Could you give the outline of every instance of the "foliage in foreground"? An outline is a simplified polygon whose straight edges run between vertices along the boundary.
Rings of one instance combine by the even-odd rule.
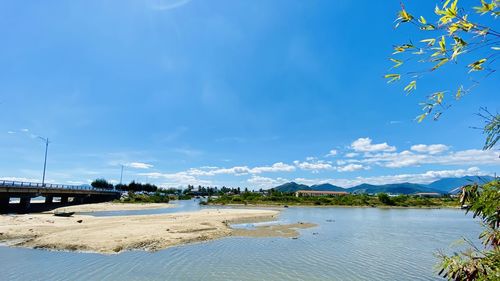
[[[393,58],[389,58],[393,65],[388,73],[384,77],[388,79],[388,83],[403,81],[402,91],[408,95],[417,91],[417,87],[427,76],[451,67],[462,66],[466,73],[466,79],[456,74],[450,74],[443,85],[457,83],[457,85],[443,86],[427,94],[427,100],[422,103],[423,113],[417,117],[418,123],[431,115],[436,121],[445,110],[451,106],[451,99],[459,100],[477,86],[480,81],[489,77],[493,77],[496,67],[497,59],[500,54],[500,32],[495,29],[496,20],[500,13],[500,0],[475,0],[474,12],[460,6],[462,4],[470,5],[470,1],[444,0],[439,4],[435,6],[433,19],[415,15],[402,4],[396,20],[396,27],[407,25],[411,30],[411,35],[420,34],[419,41],[412,41],[394,46]],[[500,115],[496,113],[490,113],[485,107],[479,115],[487,123],[481,128],[486,137],[484,149],[490,149],[494,147],[500,138]],[[456,80],[465,80],[458,84]]]
[[[478,248],[471,241],[466,241],[470,247],[464,251],[448,256],[441,252],[437,254],[441,259],[439,266],[440,270],[439,274],[450,280],[500,280],[500,232],[499,228],[500,224],[500,182],[496,180],[481,187],[477,185],[472,185],[464,187],[461,198],[461,203],[467,205],[467,212],[471,212],[473,216],[481,219],[484,230],[479,237],[483,245],[482,249]]]

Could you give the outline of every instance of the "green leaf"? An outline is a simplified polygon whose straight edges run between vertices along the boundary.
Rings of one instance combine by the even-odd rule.
[[[395,54],[403,52],[407,50],[407,49],[411,49],[416,47],[415,46],[411,44],[402,44],[404,45],[400,45],[394,46],[395,53],[394,51],[393,54]]]
[[[400,80],[401,76],[400,74],[387,74],[383,77],[390,80],[386,83],[391,83],[396,81],[399,80]]]
[[[476,10],[477,13],[484,14],[494,10],[496,7],[496,5],[495,0],[494,0],[490,3],[485,2],[487,1],[481,0],[481,6],[476,7],[472,7]]]
[[[410,82],[404,89],[404,92],[405,90],[408,94],[410,93],[416,89],[416,80],[414,80]]]
[[[392,67],[395,68],[396,68],[402,65],[403,63],[403,61],[391,58],[390,59],[391,61],[395,63],[396,64]]]
[[[444,98],[444,95],[445,93],[441,91],[439,92],[433,93],[430,98],[430,99],[435,101],[436,104],[441,104]]]
[[[461,85],[458,89],[456,94],[455,97],[457,100],[461,98],[463,94],[464,90],[463,85]]]
[[[434,66],[431,70],[432,71],[433,71],[445,64],[445,63],[449,61],[449,59],[447,58],[442,58],[435,60],[440,62]]]
[[[424,39],[419,42],[426,43],[427,43],[428,46],[433,46],[435,44],[436,40],[435,38],[431,38],[427,39]]]
[[[488,60],[484,58],[483,58],[468,65],[469,68],[471,68],[469,72],[469,73],[473,71],[480,71],[484,69],[482,65]]]
[[[442,53],[446,52],[446,45],[445,38],[446,37],[442,36],[440,42],[439,40],[439,44],[441,52],[444,52]]]
[[[423,121],[427,116],[429,114],[425,113],[420,115],[417,117],[417,122],[419,123]]]
[[[399,13],[399,19],[403,22],[407,22],[411,21],[414,17],[410,14],[404,9],[402,9]]]

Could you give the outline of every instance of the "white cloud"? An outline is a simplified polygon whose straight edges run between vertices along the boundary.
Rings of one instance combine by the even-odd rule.
[[[140,173],[136,175],[143,176],[152,179],[156,179],[161,180],[161,184],[164,187],[168,187],[172,186],[179,187],[185,186],[189,184],[196,185],[211,185],[212,181],[199,179],[194,176],[190,175],[185,172],[171,173],[164,173],[152,172],[150,173]]]
[[[378,184],[388,184],[408,182],[423,184],[427,184],[442,178],[452,177],[475,176],[473,175],[480,176],[489,175],[490,173],[482,171],[477,167],[471,167],[467,169],[445,170],[430,170],[423,173],[387,175],[370,177],[358,177],[350,179],[341,179],[337,178],[333,179],[317,178],[298,178],[294,179],[295,182],[303,184],[311,185],[324,183],[328,183],[346,188],[355,186],[364,183],[377,185]],[[270,188],[277,185],[276,183],[282,184],[284,180],[286,182],[288,180],[280,179],[266,178],[266,182]]]
[[[413,166],[419,166],[425,164],[456,165],[477,165],[500,164],[499,153],[492,150],[483,151],[483,150],[472,149],[468,150],[454,152],[450,152],[445,154],[425,154],[417,153],[417,154],[407,150],[397,153],[378,153],[374,154],[368,153],[364,153],[364,159],[360,159],[360,163],[371,164],[392,168],[399,168]]]
[[[486,175],[489,173],[481,171],[478,167],[471,167],[467,169],[445,170],[430,170],[426,172],[422,173],[412,174],[404,174],[390,175],[370,177],[358,177],[354,179],[350,180],[345,180],[347,186],[352,186],[363,183],[376,184],[386,184],[408,182],[414,183],[427,184],[442,178],[453,177],[458,177],[480,175]]]
[[[189,169],[186,173],[197,176],[213,176],[223,174],[243,175],[250,174],[257,174],[269,172],[291,172],[295,170],[295,166],[289,165],[282,162],[277,162],[270,166],[259,166],[252,168],[247,167],[249,166],[237,166],[229,168],[199,169]]]
[[[352,149],[357,152],[376,152],[378,151],[391,152],[396,150],[396,147],[388,145],[386,142],[377,144],[372,144],[372,140],[369,138],[360,138],[356,140],[351,144],[351,149]]]
[[[293,181],[300,184],[303,184],[311,186],[312,185],[316,185],[326,183],[328,183],[332,180],[330,179],[317,179],[299,178],[295,178]]]
[[[155,167],[151,164],[150,164],[139,162],[132,162],[125,165],[128,167],[129,167],[137,169],[151,169],[149,168]]]
[[[333,169],[333,167],[330,163],[323,161],[312,161],[308,162],[308,161],[301,162],[297,160],[293,162],[295,165],[296,166],[303,170],[309,170],[317,172],[317,171],[322,170],[329,170]]]
[[[20,131],[25,132],[29,132],[29,129],[23,128],[25,129],[21,129]]]
[[[417,144],[419,145],[415,145],[411,146],[411,150],[422,153],[437,154],[445,151],[449,149],[449,147],[443,144],[431,144],[433,145]]]
[[[282,162],[277,162],[279,163],[275,163],[271,166],[268,166],[256,167],[252,169],[251,169],[250,173],[254,173],[273,172],[291,172],[295,170],[296,169],[294,166],[286,164]]]
[[[9,134],[15,134],[17,132],[11,131],[6,132]]]
[[[368,169],[367,168],[360,164],[349,164],[345,166],[336,167],[337,171],[342,172],[351,172],[360,170],[364,169]]]
[[[338,151],[334,149],[330,150],[328,154],[327,153],[326,157],[332,157],[337,155],[338,153]]]
[[[246,181],[254,186],[252,187],[263,188],[272,188],[276,186],[280,185],[289,181],[289,180],[282,178],[273,178],[258,176],[254,175],[249,179]]]
[[[352,153],[347,153],[346,152],[345,157],[351,158],[355,157],[359,155],[359,153],[350,152]]]

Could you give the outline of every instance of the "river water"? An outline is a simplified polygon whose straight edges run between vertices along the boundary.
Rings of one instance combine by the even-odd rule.
[[[481,231],[479,224],[461,210],[451,209],[389,209],[367,208],[332,208],[292,207],[284,210],[278,219],[279,223],[308,222],[317,223],[318,227],[302,230],[299,239],[279,238],[254,238],[230,237],[208,242],[175,247],[155,252],[132,251],[114,255],[106,255],[86,253],[60,252],[19,248],[0,247],[0,280],[442,280],[436,276],[434,268],[436,261],[434,254],[439,248],[450,252],[450,245],[462,236],[475,240]],[[126,215],[195,210],[200,208],[195,201],[178,202],[178,208],[138,211],[94,213],[94,215]],[[235,227],[253,227],[252,223]]]

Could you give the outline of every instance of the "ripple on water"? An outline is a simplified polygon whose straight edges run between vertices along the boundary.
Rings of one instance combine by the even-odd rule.
[[[138,251],[126,252],[116,255],[104,255],[85,253],[54,252],[28,249],[0,247],[0,270],[4,279],[11,280],[218,280],[439,280],[433,271],[435,260],[433,254],[437,248],[445,248],[453,241],[464,235],[470,238],[476,238],[480,231],[479,226],[458,210],[383,210],[368,208],[290,208],[283,211],[278,221],[290,223],[301,221],[319,224],[314,228],[300,230],[300,239],[230,237],[209,242],[176,247],[152,253]]]

